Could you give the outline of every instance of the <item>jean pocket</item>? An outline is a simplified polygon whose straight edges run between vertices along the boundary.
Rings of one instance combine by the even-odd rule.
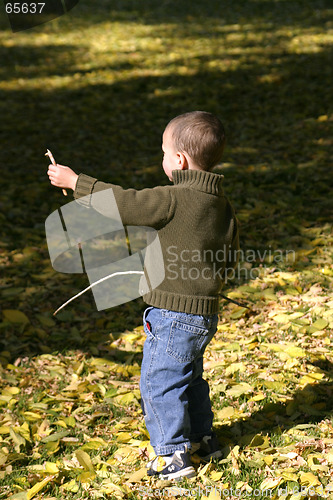
[[[147,336],[154,337],[152,330],[152,325],[151,323],[147,318],[150,312],[152,311],[153,307],[149,307],[144,311],[143,318],[143,322],[144,330]]]
[[[194,361],[199,355],[203,354],[205,348],[211,339],[211,337],[208,330],[194,325],[177,321],[173,321],[171,327],[166,352],[171,356],[181,363]]]

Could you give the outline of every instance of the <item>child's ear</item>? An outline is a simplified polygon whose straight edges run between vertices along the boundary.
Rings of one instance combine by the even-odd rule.
[[[185,170],[189,168],[188,161],[185,155],[181,152],[177,152],[177,168],[181,170]]]

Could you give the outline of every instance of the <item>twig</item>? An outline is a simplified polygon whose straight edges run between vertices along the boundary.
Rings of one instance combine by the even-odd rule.
[[[250,307],[245,304],[232,299],[227,296],[223,294],[219,294],[220,296],[226,300],[235,304],[241,307],[248,308],[246,309],[251,309]]]
[[[56,166],[57,164],[55,161],[55,160],[50,150],[48,148],[47,151],[45,154],[45,156],[49,156],[51,163]],[[64,189],[62,189],[63,194],[66,196],[67,196],[67,191]],[[59,166],[63,168],[65,168],[60,165],[57,166]]]
[[[54,317],[61,309],[62,309],[72,301],[96,285],[110,278],[118,275],[135,274],[144,274],[144,272],[142,271],[125,271],[123,272],[116,272],[106,276],[97,281],[93,283],[83,290],[74,296],[72,297],[59,307],[53,314]]]

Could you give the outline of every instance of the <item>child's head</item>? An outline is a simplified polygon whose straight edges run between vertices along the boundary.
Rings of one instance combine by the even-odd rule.
[[[210,113],[201,111],[195,111],[180,115],[171,120],[167,126],[163,135],[163,143],[162,147],[165,154],[163,162],[163,168],[170,179],[171,173],[173,169],[194,169],[198,170],[209,171],[221,161],[225,142],[225,135],[223,126],[220,120],[214,115]]]

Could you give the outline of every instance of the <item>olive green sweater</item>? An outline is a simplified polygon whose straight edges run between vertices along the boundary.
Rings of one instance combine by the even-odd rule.
[[[148,226],[157,230],[163,254],[165,270],[164,280],[154,289],[143,296],[144,302],[155,307],[194,314],[207,315],[216,314],[219,310],[219,294],[224,283],[227,269],[234,268],[237,262],[237,251],[239,247],[237,221],[230,203],[224,195],[222,186],[223,176],[219,174],[197,170],[174,170],[172,174],[174,184],[139,190],[131,189],[124,189],[118,185],[104,183],[84,174],[79,175],[74,194],[76,199],[107,189],[112,188],[121,218],[124,226]],[[86,199],[97,210],[104,215],[102,205],[94,206],[94,195]]]

